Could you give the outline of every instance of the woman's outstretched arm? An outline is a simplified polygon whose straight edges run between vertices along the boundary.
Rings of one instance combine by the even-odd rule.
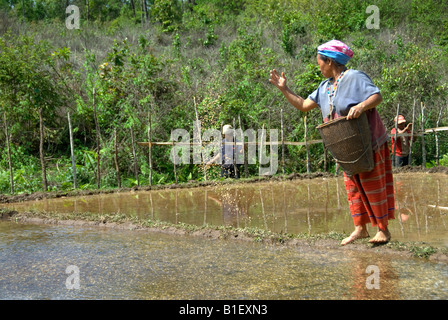
[[[310,99],[305,99],[297,95],[288,88],[286,84],[286,78],[284,73],[282,72],[281,76],[278,75],[277,71],[274,69],[270,71],[270,77],[269,81],[277,87],[283,94],[289,103],[302,112],[307,112],[319,106],[312,100]]]

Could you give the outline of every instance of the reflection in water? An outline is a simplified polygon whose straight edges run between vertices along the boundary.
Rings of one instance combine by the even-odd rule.
[[[445,264],[432,263],[419,259],[391,258],[374,254],[335,250],[295,248],[244,242],[216,240],[212,241],[198,238],[173,236],[146,232],[105,230],[75,227],[26,225],[0,221],[0,299],[448,299],[446,282],[448,271]],[[80,290],[67,290],[66,281],[69,276],[65,269],[70,265],[78,266]],[[379,289],[370,289],[366,284],[369,274],[365,271],[372,265],[379,269]]]
[[[395,300],[400,299],[400,281],[397,272],[393,266],[393,261],[379,257],[367,259],[369,264],[366,264],[366,257],[360,256],[358,252],[356,255],[353,255],[352,272],[350,282],[352,286],[349,292],[349,296],[359,300]],[[375,280],[375,272],[378,272],[378,278]]]
[[[100,214],[121,213],[143,219],[153,219],[177,223],[184,223],[198,225],[230,225],[236,227],[257,227],[275,232],[302,233],[313,234],[333,231],[349,233],[353,228],[353,222],[350,216],[342,177],[301,180],[186,189],[158,190],[143,192],[100,195],[72,198],[43,200],[20,204],[11,204],[1,205],[19,210],[27,210],[32,209],[59,212],[90,212]],[[389,225],[393,240],[408,241],[423,241],[436,246],[448,246],[447,225],[448,189],[442,186],[448,185],[447,174],[395,174],[396,207],[399,217]]]

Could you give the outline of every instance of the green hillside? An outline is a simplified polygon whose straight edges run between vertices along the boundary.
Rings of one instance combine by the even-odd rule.
[[[269,71],[274,68],[285,72],[290,88],[306,98],[323,79],[316,62],[316,49],[319,44],[336,38],[349,44],[355,54],[348,67],[366,72],[381,90],[384,101],[377,109],[389,130],[393,127],[398,105],[407,119],[414,119],[416,129],[448,125],[448,1],[337,0],[333,1],[206,0],[84,0],[70,1],[34,0],[0,0],[0,193],[10,193],[10,162],[14,181],[14,193],[41,190],[46,181],[46,190],[66,190],[74,188],[70,149],[68,112],[73,130],[77,188],[117,187],[119,182],[124,187],[149,184],[150,166],[147,147],[138,146],[135,142],[148,141],[149,127],[152,141],[169,141],[173,129],[185,129],[192,134],[197,111],[203,129],[218,129],[228,123],[256,130],[263,128],[280,129],[283,114],[285,141],[304,141],[304,115],[287,103],[279,91],[269,83]],[[153,184],[173,183],[175,179],[174,167],[170,157],[171,146],[154,146],[152,150]],[[412,159],[414,165],[435,166],[437,148],[435,136],[428,133],[425,140],[426,155],[423,153],[420,139],[415,142]],[[285,173],[306,172],[306,151],[304,147],[287,146]],[[178,182],[204,179],[201,165],[187,164],[176,167]],[[311,171],[324,170],[324,152],[321,144],[310,145]],[[321,121],[320,111],[314,110],[306,115],[308,140],[321,138],[315,128]],[[440,165],[448,165],[447,133],[441,131],[438,135]],[[207,171],[208,180],[219,178],[219,168],[213,167]],[[76,11],[65,11],[70,4],[79,9],[79,29],[76,28]],[[253,164],[248,167],[251,175],[258,175],[258,165]],[[333,161],[327,170],[335,170]]]

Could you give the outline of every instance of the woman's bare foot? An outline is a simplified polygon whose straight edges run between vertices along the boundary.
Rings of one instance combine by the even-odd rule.
[[[390,241],[391,237],[391,235],[387,227],[386,228],[385,230],[378,229],[378,231],[376,235],[370,240],[369,239],[369,243],[378,244],[384,244]]]
[[[361,226],[355,226],[355,231],[348,237],[342,240],[341,245],[345,245],[352,242],[357,239],[360,239],[369,237],[369,234],[365,225]]]

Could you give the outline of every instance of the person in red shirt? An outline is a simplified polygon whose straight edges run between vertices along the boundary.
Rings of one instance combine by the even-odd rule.
[[[391,131],[391,138],[392,144],[391,149],[394,156],[395,161],[393,161],[395,167],[399,167],[409,165],[410,141],[411,136],[397,136],[397,143],[395,143],[395,133],[396,131],[394,127]],[[402,115],[400,115],[394,119],[397,124],[397,133],[400,134],[404,133],[411,134],[411,129],[412,123],[406,124],[406,118]]]

